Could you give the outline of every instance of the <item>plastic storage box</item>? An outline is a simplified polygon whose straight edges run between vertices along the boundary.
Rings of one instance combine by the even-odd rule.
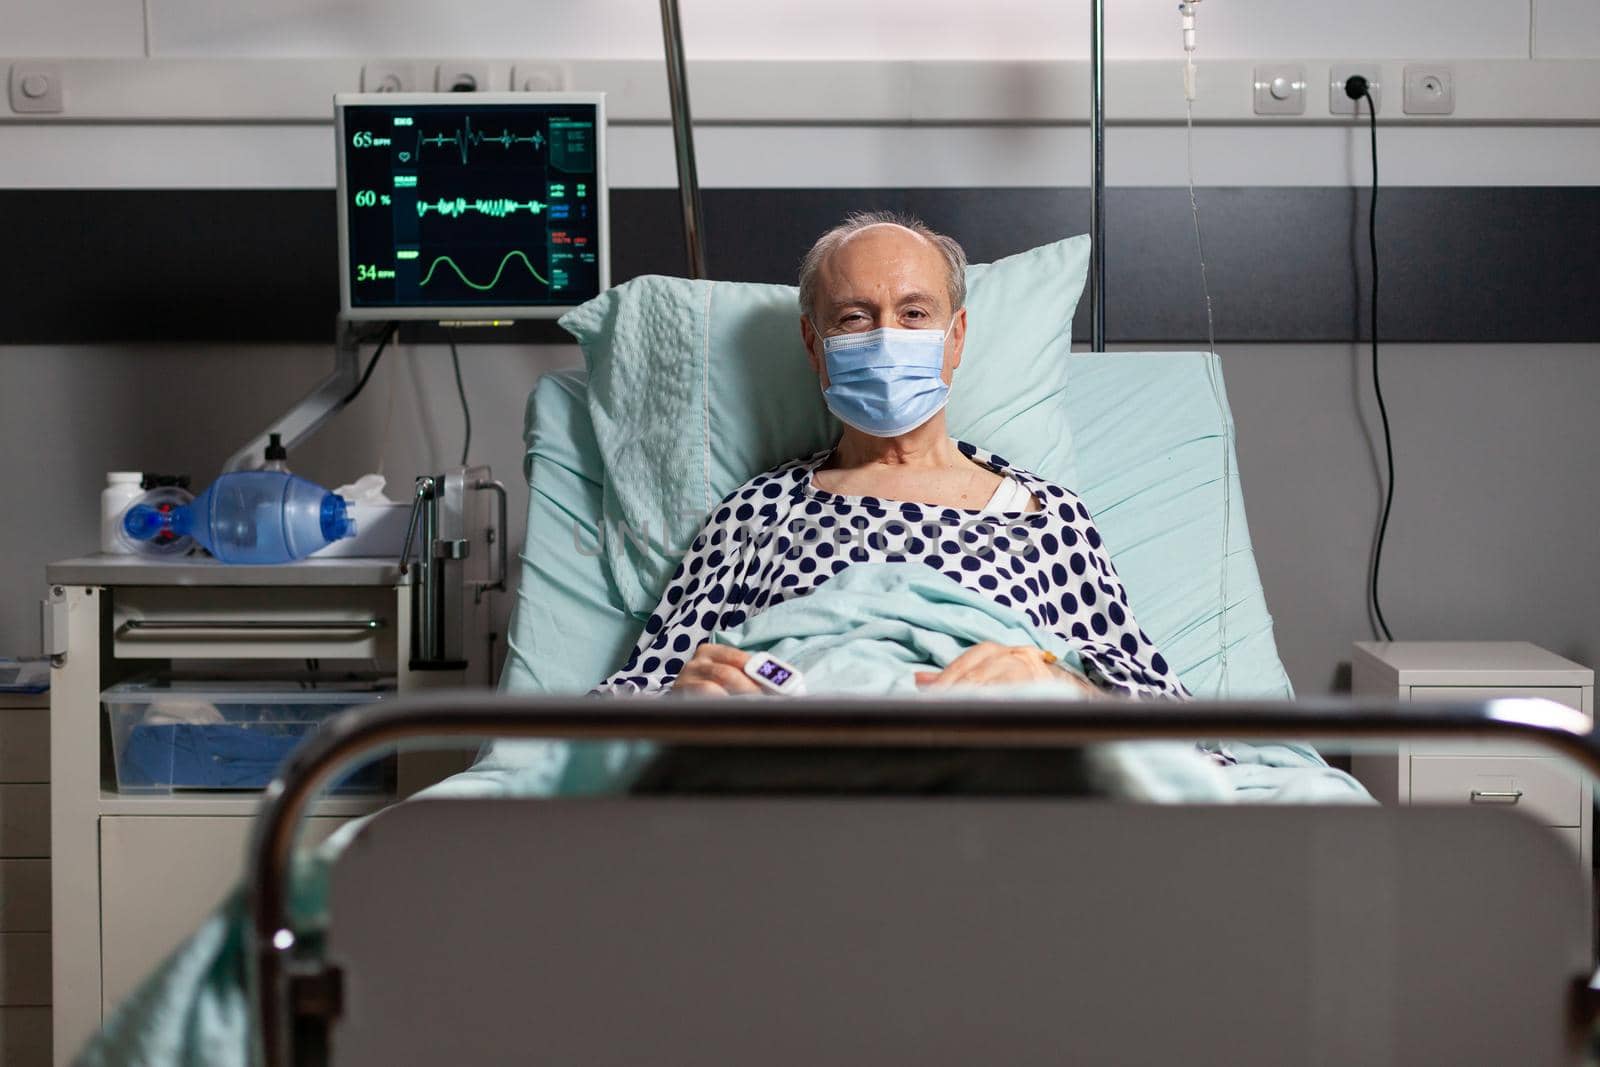
[[[257,790],[265,787],[291,751],[337,713],[351,707],[373,703],[393,693],[371,683],[233,682],[145,681],[119,683],[100,695],[108,717],[117,791],[126,794],[167,794],[177,790]],[[333,786],[334,793],[382,793],[392,782],[392,760],[378,759],[350,772]]]

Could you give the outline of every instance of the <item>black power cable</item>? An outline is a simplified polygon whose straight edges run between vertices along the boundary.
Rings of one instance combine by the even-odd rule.
[[[449,343],[455,379],[462,408],[465,427],[465,438],[462,451],[460,465],[465,467],[467,463],[472,436],[472,422],[470,410],[463,382],[459,357],[456,344],[452,339]]]
[[[1387,472],[1386,493],[1374,549],[1370,579],[1370,599],[1378,631],[1385,640],[1393,641],[1393,637],[1381,608],[1379,579],[1382,555],[1394,497],[1395,468],[1391,429],[1379,371],[1378,297],[1379,281],[1376,216],[1379,187],[1377,141],[1376,107],[1367,79],[1356,74],[1345,81],[1345,93],[1354,101],[1366,100],[1369,109],[1372,168],[1372,182],[1368,223],[1372,281],[1370,308],[1371,368],[1375,396],[1378,404],[1383,432]]]
[[[394,335],[398,326],[398,322],[391,322],[380,339],[376,349],[359,380],[350,393],[345,396],[343,404],[347,405],[351,402],[361,393],[374,371],[387,346]]]

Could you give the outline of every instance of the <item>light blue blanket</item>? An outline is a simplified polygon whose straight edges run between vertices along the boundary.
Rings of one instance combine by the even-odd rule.
[[[801,669],[809,694],[904,695],[917,692],[913,672],[945,667],[968,648],[986,641],[1009,646],[1033,646],[1054,653],[1067,667],[1082,674],[1077,649],[1055,634],[1036,628],[1021,613],[975,593],[921,563],[884,563],[852,565],[806,596],[788,599],[713,637],[715,641],[753,652],[766,652]],[[1054,685],[1043,691],[1049,695],[1070,700],[1077,692],[1076,687]]]
[[[778,604],[717,639],[751,651],[767,651],[801,668],[811,694],[881,695],[914,691],[913,672],[943,666],[982,640],[1053,651],[1069,668],[1079,663],[1071,644],[1033,626],[1019,613],[988,600],[919,565],[885,564],[850,568],[810,595]],[[78,1062],[92,1066],[247,1067],[250,1008],[245,990],[247,925],[241,893],[235,893],[112,1017]],[[1193,744],[1129,743],[1095,749],[1095,781],[1122,799],[1168,802],[1292,801],[1306,803],[1369,802],[1361,787],[1304,745],[1211,745],[1233,761],[1226,765]],[[475,767],[424,792],[425,797],[578,795],[623,790],[652,751],[647,745],[626,743],[569,745],[553,742],[502,742],[490,746]],[[292,903],[297,931],[312,942],[324,926],[327,877],[333,860],[358,829],[353,822],[299,863]],[[1075,688],[1054,684],[1040,687],[964,690],[959,698],[1039,696],[1073,699]]]

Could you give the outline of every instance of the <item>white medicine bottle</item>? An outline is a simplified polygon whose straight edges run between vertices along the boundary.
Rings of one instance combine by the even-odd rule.
[[[132,504],[143,495],[142,472],[116,471],[107,473],[107,484],[101,495],[100,522],[100,549],[104,553],[132,554],[135,550],[118,534],[123,515]]]

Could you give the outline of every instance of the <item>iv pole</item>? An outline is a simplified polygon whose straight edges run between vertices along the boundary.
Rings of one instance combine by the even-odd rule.
[[[681,26],[677,0],[661,0],[661,14],[681,205],[690,278],[705,278],[706,265],[701,224],[702,206],[695,158]]]
[[[1104,0],[1091,0],[1091,87],[1091,193],[1089,226],[1091,245],[1089,277],[1091,352],[1105,352],[1105,311],[1106,265],[1104,249],[1104,204],[1105,182],[1104,151]]]

